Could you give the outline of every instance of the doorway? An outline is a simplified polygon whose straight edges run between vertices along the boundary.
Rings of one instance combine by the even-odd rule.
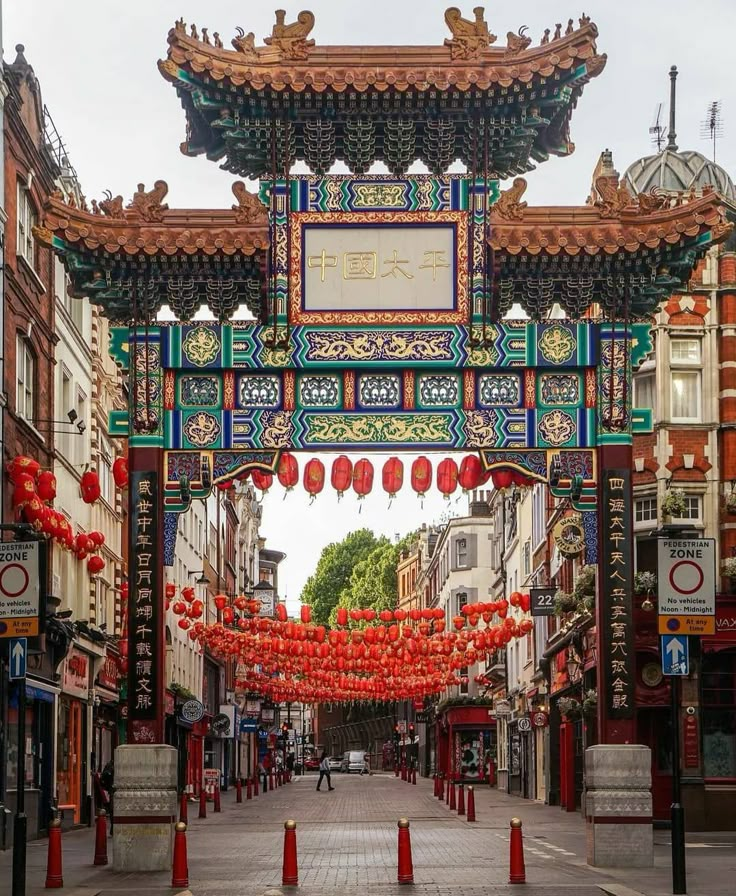
[[[652,762],[652,788],[653,820],[658,821],[669,821],[672,798],[672,721],[670,707],[652,707],[638,710],[638,731],[640,742],[650,747]]]

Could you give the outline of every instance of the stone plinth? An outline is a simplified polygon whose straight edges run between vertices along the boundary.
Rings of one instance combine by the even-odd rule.
[[[114,767],[113,869],[117,872],[165,871],[171,869],[173,856],[173,824],[176,820],[177,802],[177,750],[166,745],[122,745],[115,750]]]
[[[654,855],[651,785],[651,750],[643,745],[597,745],[587,749],[585,755],[586,787],[586,832],[588,864],[599,867],[652,867]]]

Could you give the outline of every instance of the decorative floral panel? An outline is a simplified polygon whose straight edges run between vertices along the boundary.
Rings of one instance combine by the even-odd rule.
[[[279,408],[281,397],[281,380],[279,376],[260,376],[240,376],[238,384],[238,406],[245,408]]]
[[[181,378],[179,387],[180,403],[182,407],[202,407],[215,408],[220,406],[220,378],[214,375],[206,376],[187,375]]]
[[[520,379],[517,375],[484,374],[479,377],[479,406],[484,407],[496,407],[500,406],[517,407],[521,401],[521,388]]]
[[[581,404],[581,398],[580,377],[576,374],[555,374],[547,373],[540,376],[540,385],[539,394],[542,405],[569,406],[577,406]]]
[[[419,401],[421,406],[426,408],[437,407],[455,407],[459,404],[460,396],[460,384],[459,377],[454,375],[424,374],[419,376]]]
[[[298,385],[299,404],[305,408],[339,408],[341,398],[340,377],[336,375],[325,375],[321,376],[309,375],[300,378]]]
[[[363,407],[378,408],[397,408],[400,401],[400,376],[393,375],[363,375],[359,378],[358,395],[359,402]]]

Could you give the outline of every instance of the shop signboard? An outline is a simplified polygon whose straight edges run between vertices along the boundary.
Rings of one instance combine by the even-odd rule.
[[[553,586],[545,586],[547,587],[530,588],[530,607],[532,616],[550,616],[554,615],[554,599],[557,588]]]
[[[62,672],[61,687],[64,693],[85,699],[89,696],[89,655],[73,647],[72,647],[65,658]]]
[[[275,716],[275,712],[274,708],[265,708],[265,707],[261,709],[261,721],[265,723],[273,723]]]
[[[207,790],[214,790],[220,781],[220,773],[219,769],[214,768],[205,768],[203,771],[203,779],[204,785]]]
[[[196,723],[202,719],[204,715],[204,706],[199,700],[191,699],[182,704],[180,711],[180,715],[182,719],[192,724]]]
[[[116,657],[112,654],[107,654],[100,670],[97,676],[97,684],[101,687],[117,692],[118,688],[118,665]]]

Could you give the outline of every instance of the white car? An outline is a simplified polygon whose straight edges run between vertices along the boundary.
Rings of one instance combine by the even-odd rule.
[[[365,751],[347,751],[343,757],[341,765],[341,771],[349,773],[356,772],[361,773],[365,768]]]
[[[341,771],[342,761],[342,757],[338,756],[333,756],[328,758],[330,772],[337,772]]]

